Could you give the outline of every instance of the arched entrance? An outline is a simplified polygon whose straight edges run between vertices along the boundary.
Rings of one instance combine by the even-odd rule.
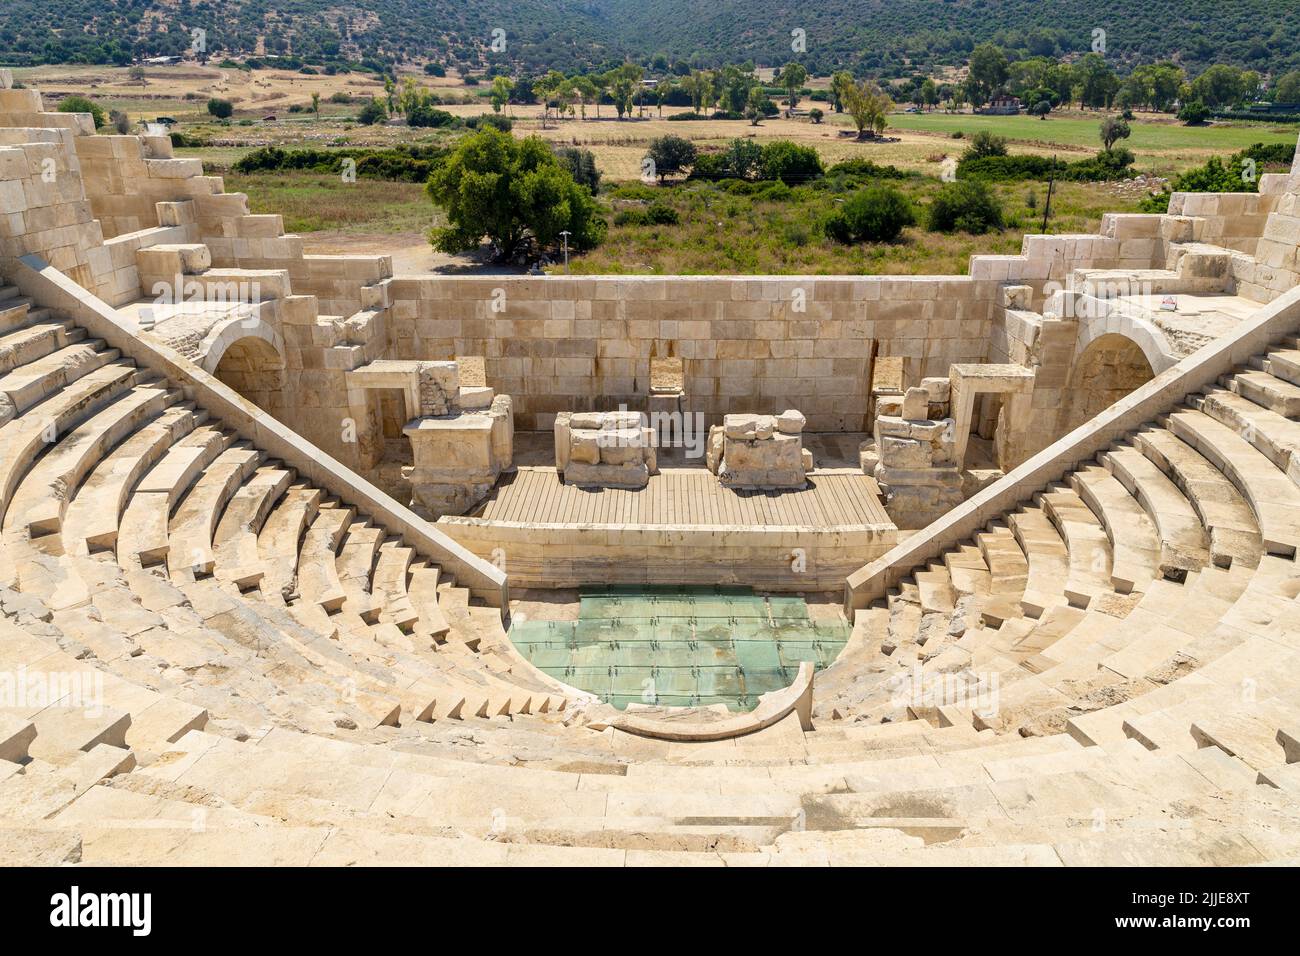
[[[277,346],[279,336],[260,335],[253,329],[249,333],[239,337],[222,336],[219,341],[220,351],[209,351],[203,364],[215,377],[264,410],[275,413],[282,408],[285,379],[285,360]]]
[[[1137,342],[1120,333],[1107,333],[1094,338],[1076,358],[1062,405],[1062,435],[1080,426],[1117,401],[1152,379],[1155,373],[1145,352]]]

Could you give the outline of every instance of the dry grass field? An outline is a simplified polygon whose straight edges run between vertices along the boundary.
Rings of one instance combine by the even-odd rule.
[[[253,71],[191,65],[147,67],[141,80],[124,67],[50,66],[16,71],[19,79],[54,99],[77,92],[141,121],[165,115],[178,121],[174,128],[204,146],[180,148],[177,155],[201,158],[212,170],[226,175],[228,188],[248,193],[254,211],[281,211],[289,229],[304,235],[317,252],[396,250],[399,271],[482,268],[475,257],[433,255],[424,236],[441,219],[418,184],[365,181],[345,185],[330,175],[311,173],[236,175],[230,169],[239,158],[259,146],[332,148],[452,144],[461,130],[410,128],[400,123],[364,126],[354,120],[362,102],[385,94],[382,80],[371,73],[316,75],[271,69]],[[706,183],[670,184],[660,195],[680,216],[678,225],[630,225],[613,222],[613,214],[633,204],[613,193],[602,197],[612,215],[609,236],[601,247],[573,260],[574,272],[962,273],[970,254],[1016,252],[1022,232],[1038,231],[1042,183],[997,186],[1009,219],[1006,230],[982,236],[942,235],[911,227],[897,243],[842,246],[826,239],[819,227],[834,198],[800,191],[784,202],[720,193]],[[671,134],[690,139],[702,150],[719,149],[735,138],[794,141],[815,148],[827,166],[856,157],[926,175],[903,186],[920,210],[933,197],[944,160],[960,156],[972,134],[984,129],[1008,138],[1012,151],[1079,159],[1097,152],[1100,114],[1073,111],[1047,119],[899,112],[891,115],[885,141],[856,141],[849,118],[805,98],[796,116],[768,118],[756,126],[746,121],[672,121],[666,117],[682,108],[646,105],[620,121],[608,105],[568,115],[543,117],[540,105],[506,107],[516,136],[538,135],[555,144],[591,150],[606,184],[636,181],[650,141]],[[1166,116],[1138,116],[1125,146],[1137,155],[1136,171],[1166,176],[1257,142],[1295,142],[1294,127],[1238,123],[1189,128]],[[1113,185],[1065,183],[1057,190],[1049,232],[1093,231],[1106,210],[1136,210],[1139,194]],[[491,112],[486,83],[470,86],[457,77],[436,78],[413,74],[444,101],[440,108],[462,118]],[[218,124],[205,110],[210,97],[229,99],[236,107],[232,121]],[[823,123],[813,123],[804,111],[817,104],[827,111]],[[320,116],[311,111],[313,94],[320,95]]]

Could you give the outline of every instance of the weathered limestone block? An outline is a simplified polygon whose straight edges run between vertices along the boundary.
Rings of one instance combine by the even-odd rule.
[[[717,474],[722,462],[725,440],[725,429],[721,426],[712,426],[709,431],[706,449],[706,463],[708,468],[712,473]]]
[[[417,368],[420,411],[421,416],[434,416],[447,415],[456,404],[460,394],[459,373],[457,364],[453,361],[419,362]]]
[[[747,488],[799,488],[805,486],[807,469],[811,467],[811,456],[802,449],[801,432],[806,420],[798,411],[788,410],[779,416],[757,415],[725,415],[723,426],[711,430],[709,449],[710,468],[716,472],[725,486]]]
[[[882,466],[891,468],[914,469],[928,469],[932,463],[932,447],[929,441],[921,441],[911,438],[883,437],[878,447]]]
[[[566,483],[634,489],[644,487],[657,468],[654,430],[646,425],[638,412],[618,411],[614,412],[557,413],[554,426],[557,468]]]
[[[410,441],[414,455],[414,465],[409,474],[413,497],[412,506],[417,512],[434,517],[450,514],[462,514],[479,501],[495,484],[502,470],[511,467],[513,455],[513,416],[510,396],[497,396],[486,411],[459,411],[449,415],[422,417],[407,425],[403,431]]]
[[[911,387],[905,392],[902,402],[901,417],[908,420],[921,420],[928,419],[930,398],[929,392],[925,388],[917,387]]]
[[[776,420],[777,428],[782,434],[791,435],[800,435],[806,425],[806,418],[801,412],[791,409],[780,414]]]

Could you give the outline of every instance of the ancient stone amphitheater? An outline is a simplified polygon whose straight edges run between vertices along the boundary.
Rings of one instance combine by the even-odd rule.
[[[96,136],[87,116],[44,111],[38,91],[0,87],[0,858],[4,863],[773,865],[778,864],[1252,864],[1300,857],[1300,570],[1300,170],[1263,176],[1258,193],[1175,195],[1169,215],[1107,215],[1098,235],[1026,236],[1022,256],[974,257],[967,276],[632,278],[394,276],[390,258],[317,256],[159,136]],[[782,659],[783,686],[732,708],[707,698],[614,706],[624,674],[611,663],[597,692],[531,664],[507,633],[568,587],[752,586],[765,616],[798,593],[849,636],[834,660]],[[711,467],[673,467],[669,452],[608,455],[586,435],[621,405],[642,412],[658,404],[706,417]],[[780,491],[742,477],[767,450],[784,455]],[[567,466],[595,482],[608,466],[614,487],[580,489],[558,477]],[[212,289],[257,289],[216,302]]]

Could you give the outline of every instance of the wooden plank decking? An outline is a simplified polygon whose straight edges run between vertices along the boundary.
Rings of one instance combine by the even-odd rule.
[[[613,489],[587,489],[561,483],[554,467],[521,467],[513,473],[503,475],[485,503],[471,515],[485,521],[556,524],[724,526],[753,527],[792,526],[821,529],[891,523],[880,501],[878,487],[873,478],[850,469],[812,473],[806,489],[781,491],[740,491],[724,488],[713,474],[702,468],[665,469],[651,477],[647,487],[637,491]]]

